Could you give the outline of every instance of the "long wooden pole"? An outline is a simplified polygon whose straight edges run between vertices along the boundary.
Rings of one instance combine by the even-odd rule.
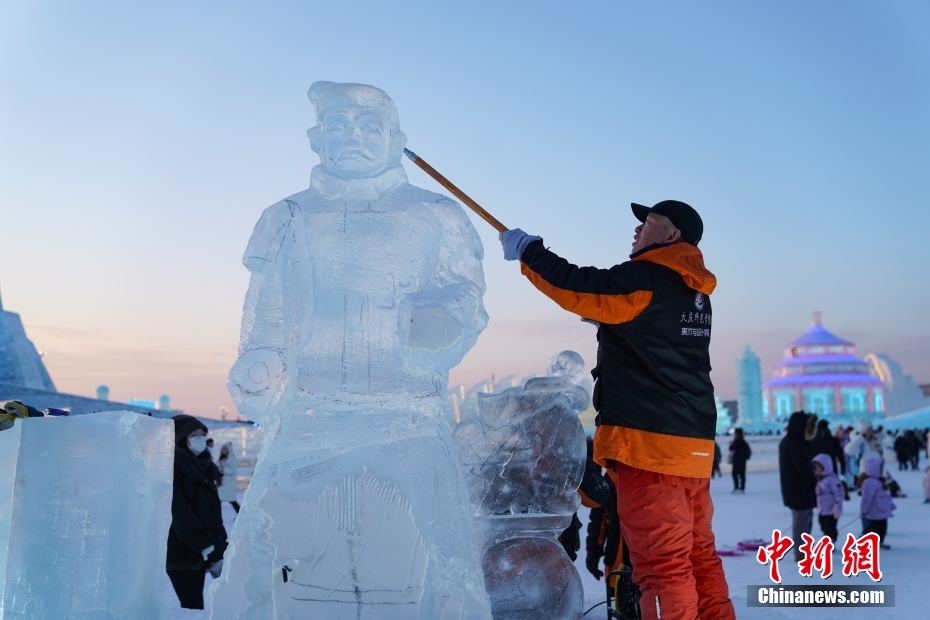
[[[408,158],[430,176],[468,206],[499,232],[503,232],[509,229],[463,192],[436,170],[413,152],[405,148],[404,153]]]

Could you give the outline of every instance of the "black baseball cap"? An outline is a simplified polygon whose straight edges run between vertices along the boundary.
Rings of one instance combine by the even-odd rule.
[[[641,222],[645,222],[647,217],[651,213],[667,217],[677,229],[681,231],[682,240],[690,244],[697,246],[703,235],[703,222],[696,210],[686,203],[674,200],[664,200],[651,207],[633,203],[631,205],[634,216]]]

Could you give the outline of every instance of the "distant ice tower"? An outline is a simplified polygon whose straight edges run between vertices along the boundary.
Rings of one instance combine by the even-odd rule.
[[[748,429],[761,425],[763,421],[763,408],[761,368],[760,358],[752,351],[751,347],[747,345],[742,355],[737,361],[738,371],[738,426]]]
[[[724,405],[719,396],[715,395],[714,398],[717,417],[715,431],[717,435],[725,434],[733,426],[728,407]]]

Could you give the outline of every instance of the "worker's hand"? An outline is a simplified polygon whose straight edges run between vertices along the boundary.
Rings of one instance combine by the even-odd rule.
[[[600,580],[604,573],[599,568],[600,557],[597,554],[587,553],[585,564],[588,571],[593,575],[596,580]]]
[[[204,562],[206,562],[211,553],[214,551],[214,545],[210,545],[210,546],[202,550],[201,552]]]
[[[519,228],[516,229],[504,231],[499,234],[499,239],[503,247],[505,260],[519,260],[526,246],[530,243],[537,240],[541,240],[541,237],[527,234]]]
[[[839,520],[842,514],[842,507],[840,504],[836,504],[833,508],[832,512],[832,516],[836,519]]]

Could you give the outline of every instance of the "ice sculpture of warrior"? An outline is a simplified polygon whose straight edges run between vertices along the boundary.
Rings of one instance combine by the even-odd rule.
[[[232,534],[223,574],[212,589],[212,619],[490,619],[467,492],[443,416],[448,373],[471,347],[486,324],[481,242],[461,208],[452,200],[410,185],[399,161],[406,141],[394,103],[384,91],[367,85],[317,82],[308,91],[318,122],[307,134],[322,163],[312,169],[310,188],[267,208],[256,226],[243,259],[252,276],[245,303],[238,359],[230,372],[229,387],[241,414],[262,424],[267,438]]]
[[[578,415],[588,407],[589,395],[580,384],[584,363],[578,353],[565,350],[550,360],[549,376],[530,379],[522,388],[511,388],[497,394],[478,394],[477,415],[456,425],[453,435],[460,456],[482,540],[483,570],[495,620],[521,620],[529,617],[544,620],[580,620],[584,598],[580,576],[557,539],[570,523],[581,501],[577,492],[584,473],[586,455],[585,434]]]

